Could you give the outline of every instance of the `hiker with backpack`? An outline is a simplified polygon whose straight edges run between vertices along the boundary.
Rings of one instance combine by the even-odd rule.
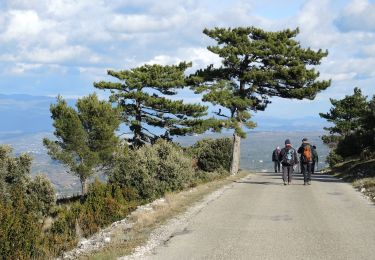
[[[304,185],[311,185],[311,179],[312,165],[313,159],[312,148],[307,138],[302,138],[302,143],[298,150],[298,153],[301,154],[300,161],[301,159],[301,167],[302,165],[301,172],[303,173],[304,179]]]
[[[278,145],[274,151],[273,150],[272,156],[272,160],[274,163],[274,167],[275,173],[280,172],[280,163],[279,158],[280,148]]]
[[[315,172],[315,163],[317,166],[318,169],[318,154],[316,150],[316,146],[314,144],[312,147],[312,169],[311,173],[314,174]]]
[[[291,184],[292,180],[294,165],[298,164],[298,159],[296,151],[292,146],[290,140],[286,138],[285,143],[285,147],[280,151],[279,156],[279,161],[280,161],[282,165],[283,179],[284,185],[289,184],[287,185]]]

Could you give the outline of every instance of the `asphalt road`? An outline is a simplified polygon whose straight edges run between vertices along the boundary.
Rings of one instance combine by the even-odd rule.
[[[311,186],[304,186],[301,177],[297,175],[292,185],[286,186],[282,184],[280,175],[271,173],[258,173],[236,183],[217,199],[206,206],[186,223],[186,228],[181,232],[176,233],[162,245],[155,248],[152,253],[141,258],[151,259],[323,259],[375,259],[375,206],[363,197],[348,184],[326,175],[314,175]]]

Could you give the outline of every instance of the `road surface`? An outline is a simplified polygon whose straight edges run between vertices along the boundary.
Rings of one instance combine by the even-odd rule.
[[[283,186],[280,174],[266,173],[253,174],[236,183],[189,220],[182,232],[177,232],[166,241],[141,259],[293,259],[375,259],[375,206],[367,200],[349,184],[327,175],[314,175],[311,186],[304,186],[300,175],[296,175],[292,185]]]

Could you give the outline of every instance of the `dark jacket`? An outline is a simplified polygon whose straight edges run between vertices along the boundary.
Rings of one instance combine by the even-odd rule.
[[[279,156],[280,150],[276,149],[275,149],[272,154],[272,161],[279,161]]]
[[[296,164],[298,164],[298,158],[296,150],[293,147],[289,146],[281,149],[279,156],[279,160],[283,166],[292,166]],[[293,156],[292,161],[289,165],[286,161],[286,155],[290,149],[293,149]]]
[[[311,144],[307,142],[303,142],[301,146],[299,147],[298,152],[298,153],[301,154],[300,158],[301,162],[306,164],[307,163],[311,163],[312,161],[311,162],[307,162],[304,157],[303,155],[305,147],[306,146],[308,145],[310,146],[312,158],[313,158],[313,149],[311,145],[310,145]]]
[[[315,149],[312,147],[311,146],[312,150],[313,162],[318,162],[318,154],[316,150],[317,149]]]

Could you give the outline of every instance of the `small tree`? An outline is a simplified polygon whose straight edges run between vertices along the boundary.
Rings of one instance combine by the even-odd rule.
[[[232,155],[231,174],[236,174],[239,168],[240,152],[240,139],[245,137],[245,133],[242,129],[244,125],[251,129],[256,126],[251,120],[250,111],[264,110],[270,102],[269,98],[274,96],[293,99],[314,99],[317,93],[325,89],[330,85],[330,81],[316,81],[319,75],[312,66],[320,64],[321,59],[327,56],[329,52],[314,51],[309,48],[304,50],[294,38],[300,30],[285,30],[277,32],[268,32],[252,27],[230,29],[225,28],[206,29],[202,32],[218,42],[216,46],[209,46],[208,50],[222,57],[222,67],[214,68],[212,64],[205,69],[198,71],[190,77],[191,83],[197,93],[204,93],[203,100],[224,107],[226,111],[219,110],[218,115],[227,118],[225,127],[234,129],[234,138]]]
[[[116,71],[109,70],[108,74],[122,81],[122,83],[106,82],[102,81],[94,84],[95,87],[101,89],[109,89],[112,94],[109,101],[117,103],[122,112],[123,121],[128,125],[134,136],[128,141],[137,146],[152,142],[159,138],[170,139],[170,136],[179,135],[184,135],[190,133],[201,133],[211,127],[216,129],[220,127],[220,122],[213,119],[202,119],[206,114],[207,107],[197,104],[184,104],[182,100],[173,100],[166,98],[177,94],[177,90],[185,87],[185,79],[184,72],[192,64],[183,62],[178,65],[169,66],[153,65],[144,65],[130,70]],[[158,135],[158,129],[162,129],[163,133]]]
[[[374,95],[368,104],[368,111],[365,117],[364,124],[364,130],[366,131],[366,135],[370,138],[366,139],[368,140],[368,144],[372,150],[375,150],[375,95]]]
[[[363,151],[371,146],[373,140],[370,129],[371,121],[371,111],[369,103],[367,101],[367,96],[363,96],[361,89],[356,87],[352,95],[346,95],[342,100],[330,99],[332,107],[328,113],[320,113],[319,115],[323,118],[332,123],[332,127],[326,127],[325,130],[329,131],[329,135],[322,136],[323,142],[329,145],[332,149],[328,158],[331,166],[340,161],[339,159],[343,160],[348,157],[353,156],[358,156]]]
[[[326,135],[322,137],[323,142],[334,146],[340,140],[360,129],[364,122],[364,116],[368,110],[367,96],[364,96],[360,88],[356,87],[354,91],[353,95],[346,95],[342,100],[330,99],[332,107],[328,113],[319,113],[320,117],[324,118],[329,122],[333,124],[333,126],[323,128],[327,131],[329,131],[330,135]]]
[[[71,173],[77,175],[81,181],[82,194],[86,194],[86,181],[95,171],[98,167],[106,165],[109,161],[115,150],[118,143],[118,138],[115,134],[116,129],[118,129],[120,123],[118,110],[114,109],[109,102],[99,100],[95,93],[77,101],[77,111],[73,108],[68,106],[65,100],[60,97],[57,100],[57,104],[53,104],[50,109],[54,123],[55,130],[54,134],[58,140],[53,141],[46,138],[42,141],[48,150],[48,155],[66,165]]]

